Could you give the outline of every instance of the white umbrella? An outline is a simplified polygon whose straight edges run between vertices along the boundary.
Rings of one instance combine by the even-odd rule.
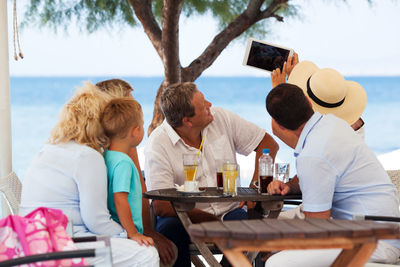
[[[6,177],[12,170],[12,151],[11,128],[10,105],[10,88],[9,65],[8,37],[7,4],[7,0],[0,0],[0,177]]]

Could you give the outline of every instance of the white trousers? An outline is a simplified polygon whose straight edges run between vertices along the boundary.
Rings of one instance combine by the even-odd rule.
[[[314,249],[310,250],[285,250],[275,254],[270,257],[266,262],[265,267],[283,267],[281,266],[290,267],[325,267],[331,266],[334,261],[341,251],[341,249]],[[369,262],[375,262],[391,264],[392,263],[396,263],[399,258],[400,254],[398,249],[384,242],[379,241],[376,249],[369,260]]]
[[[284,250],[273,255],[266,261],[265,267],[283,267],[281,266],[290,267],[319,267],[330,266],[334,261],[341,251],[341,249],[313,249],[311,250]],[[400,256],[400,250],[393,246],[380,240],[376,249],[369,260],[369,262],[388,263],[396,263]],[[279,215],[278,219],[290,219],[297,218],[304,219],[304,215],[301,204],[299,207],[283,212]]]
[[[146,247],[145,245],[140,245],[135,241],[129,239],[121,238],[110,238],[113,264],[114,267],[126,267],[130,266],[135,267],[159,267],[160,262],[158,253],[156,248],[153,246]],[[100,242],[89,242],[87,243],[78,243],[76,244],[79,249],[96,248],[105,246]],[[87,260],[89,265],[94,265],[96,264],[101,265],[104,259],[100,257],[94,258],[88,258]]]

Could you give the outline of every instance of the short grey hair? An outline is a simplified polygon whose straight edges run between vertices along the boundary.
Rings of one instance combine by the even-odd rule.
[[[195,93],[198,92],[197,86],[193,83],[189,82],[183,83],[177,83],[170,85],[164,89],[162,93],[160,98],[160,102],[161,108],[166,119],[169,124],[174,128],[178,127],[182,125],[182,119],[185,117],[191,117],[195,115],[195,109],[191,102]]]

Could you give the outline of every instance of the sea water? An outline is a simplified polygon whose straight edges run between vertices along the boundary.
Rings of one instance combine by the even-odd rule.
[[[11,91],[13,169],[18,175],[22,179],[33,157],[47,140],[51,129],[57,121],[59,112],[64,103],[72,96],[75,89],[83,85],[84,81],[98,82],[110,77],[11,77],[10,85]],[[365,123],[366,142],[377,155],[389,152],[400,148],[400,77],[346,77],[346,79],[355,81],[361,84],[367,92],[368,101],[366,109],[362,117]],[[199,88],[213,105],[221,107],[234,112],[263,128],[271,134],[271,120],[265,108],[265,98],[271,87],[270,78],[248,77],[201,77],[196,82]],[[133,94],[142,106],[144,114],[145,130],[151,123],[154,99],[158,88],[162,81],[163,77],[121,77],[130,83],[134,88]],[[291,163],[291,175],[295,174],[295,168],[293,150],[278,140],[280,147],[278,158],[282,161]],[[145,137],[140,146],[144,146],[146,139]]]

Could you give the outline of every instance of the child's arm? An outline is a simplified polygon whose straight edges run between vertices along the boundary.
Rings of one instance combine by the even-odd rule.
[[[128,192],[118,192],[113,194],[114,196],[114,202],[117,214],[122,226],[127,232],[128,238],[137,241],[140,245],[144,244],[147,246],[152,245],[153,247],[154,243],[152,238],[142,235],[138,233],[134,224],[130,208],[128,201]]]

